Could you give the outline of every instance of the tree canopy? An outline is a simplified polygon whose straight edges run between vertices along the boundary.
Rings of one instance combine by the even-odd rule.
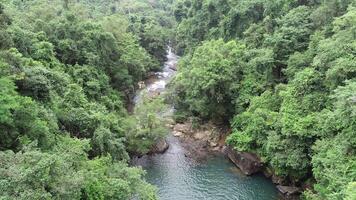
[[[128,166],[129,156],[133,153],[146,153],[156,142],[164,137],[166,133],[163,124],[154,122],[155,130],[148,131],[144,128],[146,123],[140,113],[128,114],[127,107],[131,103],[138,87],[136,83],[146,78],[148,72],[160,70],[161,63],[165,60],[165,48],[171,37],[174,21],[170,14],[172,8],[164,1],[151,2],[147,1],[88,1],[56,0],[49,3],[45,1],[29,1],[11,0],[0,3],[0,184],[1,199],[153,199],[157,199],[155,187],[147,183],[144,179],[145,172],[140,168]],[[154,120],[157,114],[153,110],[146,113]]]
[[[277,1],[257,0],[241,0],[237,1],[221,0],[216,1],[204,0],[178,0],[173,9],[178,24],[176,36],[178,50],[184,56],[179,63],[179,72],[173,83],[173,93],[177,116],[200,118],[203,122],[211,120],[217,123],[229,122],[233,132],[227,139],[227,143],[237,150],[257,153],[273,172],[294,185],[301,186],[305,183],[311,183],[315,187],[311,187],[303,194],[306,199],[349,199],[355,196],[356,167],[355,162],[355,125],[356,120],[355,95],[356,68],[355,51],[355,22],[356,16],[355,1],[350,0],[310,1],[286,0]]]

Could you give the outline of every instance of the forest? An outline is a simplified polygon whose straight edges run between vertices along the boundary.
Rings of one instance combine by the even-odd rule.
[[[156,1],[152,3],[145,1],[77,1],[13,0],[0,3],[0,166],[0,199],[130,199],[134,197],[145,200],[156,199],[156,189],[143,179],[144,171],[139,168],[128,166],[129,156],[136,153],[147,153],[154,142],[166,134],[159,120],[154,114],[154,106],[136,110],[132,115],[126,109],[131,102],[137,88],[137,82],[143,80],[149,71],[158,71],[165,58],[165,49],[176,21],[168,13],[167,2]]]
[[[296,184],[305,183],[311,186],[302,195],[307,199],[356,199],[356,6],[356,2],[352,0],[280,0],[276,1],[260,0],[182,0],[177,2],[174,8],[174,15],[178,23],[177,30],[177,49],[184,55],[179,65],[179,71],[173,83],[177,119],[183,120],[193,116],[197,123],[212,120],[218,123],[227,123],[231,125],[232,133],[226,141],[237,150],[257,153],[274,173],[287,179]]]
[[[166,58],[167,45],[172,46],[181,57],[177,67],[177,74],[169,85],[169,96],[175,109],[174,117],[176,121],[192,121],[197,124],[212,122],[218,125],[228,125],[232,130],[225,143],[238,151],[256,153],[273,173],[298,186],[305,186],[301,198],[311,200],[356,200],[356,0],[106,0],[0,0],[0,199],[81,199],[85,200],[104,199],[131,199],[158,200],[157,188],[145,180],[145,172],[142,168],[129,165],[131,156],[148,154],[153,145],[168,134],[164,120],[157,113],[165,104],[159,100],[148,101],[137,105],[134,111],[130,107],[139,88],[137,83],[148,78],[150,73],[160,71]]]

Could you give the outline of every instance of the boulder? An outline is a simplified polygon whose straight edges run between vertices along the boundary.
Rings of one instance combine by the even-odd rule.
[[[207,130],[205,131],[199,131],[195,132],[193,138],[196,140],[201,140],[208,141],[210,137],[211,133],[211,132]]]
[[[215,147],[214,147],[210,150],[218,152],[221,150],[221,147],[217,146]]]
[[[277,188],[280,193],[287,197],[290,197],[299,195],[301,193],[301,189],[298,187],[290,186],[286,186],[278,185]]]
[[[179,137],[183,136],[183,133],[178,131],[173,131],[172,133],[174,137]]]
[[[169,147],[169,145],[165,139],[162,139],[158,141],[151,149],[149,153],[149,154],[164,153]]]
[[[179,124],[174,125],[174,126],[173,130],[177,132],[180,132],[186,134],[190,134],[192,133],[190,124],[184,123],[186,124],[177,123]]]
[[[211,141],[210,141],[209,145],[212,147],[217,147],[218,145],[218,143]]]
[[[252,153],[244,152],[240,152],[235,150],[230,147],[227,147],[225,151],[229,159],[246,175],[250,175],[254,174],[258,172],[261,172],[263,168],[263,164],[257,155]]]

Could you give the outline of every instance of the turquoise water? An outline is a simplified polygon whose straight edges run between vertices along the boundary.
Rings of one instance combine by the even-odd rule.
[[[271,200],[278,199],[275,186],[266,178],[262,175],[246,176],[240,173],[238,169],[226,158],[222,155],[215,155],[209,156],[206,160],[198,162],[185,156],[185,151],[178,139],[171,136],[168,140],[170,147],[165,154],[150,156],[145,156],[135,161],[136,165],[142,166],[147,172],[146,178],[148,182],[158,187],[158,194],[161,200]]]

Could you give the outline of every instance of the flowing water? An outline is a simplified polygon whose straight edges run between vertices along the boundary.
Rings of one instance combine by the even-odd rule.
[[[262,175],[246,176],[241,173],[229,160],[222,155],[211,155],[206,160],[197,162],[197,161],[186,156],[186,151],[178,138],[169,135],[167,139],[170,147],[164,154],[150,155],[134,159],[133,164],[141,166],[147,171],[146,180],[157,187],[160,200],[273,200],[278,199],[275,186],[266,178]],[[167,60],[162,73],[156,73],[157,77],[153,82],[149,83],[145,90],[151,93],[163,92],[165,88],[166,84],[175,73],[173,69],[177,62],[178,58],[169,48],[167,56]],[[140,92],[136,97],[135,101],[138,102],[140,99]]]

